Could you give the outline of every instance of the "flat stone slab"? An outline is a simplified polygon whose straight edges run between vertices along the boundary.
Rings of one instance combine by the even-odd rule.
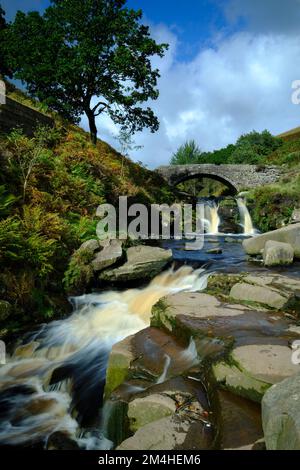
[[[189,420],[183,420],[175,415],[166,417],[151,423],[141,428],[131,437],[121,443],[116,450],[176,450],[200,450],[209,448],[211,431],[208,426],[207,430],[202,422]]]
[[[216,380],[225,388],[232,391],[237,394],[256,401],[260,401],[266,391],[270,386],[298,373],[300,369],[299,366],[293,364],[291,360],[292,355],[292,351],[287,345],[273,344],[253,344],[237,347],[231,352],[230,361],[216,364],[213,369]]]
[[[224,304],[215,297],[205,293],[197,293],[182,292],[176,294],[170,295],[161,299],[153,308],[152,313],[154,317],[158,316],[160,321],[168,330],[172,331],[172,326],[173,320],[182,315],[196,319],[204,319],[222,316],[230,317],[240,315],[248,308],[244,306],[236,304]]]
[[[288,303],[289,299],[281,292],[273,288],[265,286],[254,285],[246,283],[238,283],[233,286],[230,293],[230,297],[236,300],[242,301],[255,302],[263,304],[275,309],[281,309],[285,307]]]

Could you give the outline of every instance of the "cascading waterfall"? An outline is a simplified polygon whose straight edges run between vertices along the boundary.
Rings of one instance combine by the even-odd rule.
[[[218,234],[219,232],[220,218],[218,212],[218,205],[214,202],[210,202],[207,204],[205,204],[204,212],[205,214],[204,226],[206,232],[212,235]]]
[[[241,219],[241,225],[243,226],[244,230],[244,235],[253,235],[257,232],[256,231],[253,225],[252,219],[246,204],[245,200],[242,198],[237,198],[237,203]]]
[[[135,333],[149,325],[152,307],[162,296],[182,291],[199,291],[206,287],[208,275],[202,269],[194,270],[190,267],[186,266],[175,271],[171,269],[157,276],[147,287],[140,289],[129,289],[123,292],[111,291],[98,294],[89,294],[73,299],[75,311],[68,319],[52,322],[31,336],[30,341],[18,347],[5,365],[0,368],[0,413],[1,417],[0,438],[0,445],[45,445],[52,434],[60,431],[71,438],[76,439],[79,446],[86,449],[98,449],[105,448],[105,438],[102,433],[107,411],[105,406],[101,415],[102,400],[108,356],[113,344]],[[167,375],[168,361],[166,360],[165,369]],[[190,348],[193,354],[194,346],[191,342]]]

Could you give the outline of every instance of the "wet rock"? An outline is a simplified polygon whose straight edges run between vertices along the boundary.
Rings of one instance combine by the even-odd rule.
[[[118,282],[126,282],[134,280],[150,279],[157,275],[168,263],[172,258],[172,251],[156,247],[155,247],[141,245],[139,246],[132,247],[127,250],[127,262],[120,267],[110,270],[106,270],[100,274],[100,279],[105,281]]]
[[[200,421],[189,419],[182,420],[177,414],[173,415],[148,424],[138,430],[133,436],[121,443],[117,450],[181,450],[198,450],[210,448],[210,427]]]
[[[205,293],[197,292],[193,293],[183,292],[162,298],[152,309],[152,323],[155,324],[162,325],[170,331],[172,331],[177,319],[182,320],[183,318],[190,319],[205,319],[222,316],[228,317],[241,315],[246,307],[239,305],[234,305],[224,304],[215,297]]]
[[[113,265],[122,258],[123,254],[122,245],[122,241],[117,239],[110,239],[105,245],[102,249],[96,256],[91,263],[94,271],[97,272],[101,271]]]
[[[0,300],[0,320],[1,322],[5,320],[11,315],[12,311],[12,307],[10,303],[6,301],[2,300]]]
[[[288,265],[293,263],[294,255],[294,248],[289,244],[270,240],[266,242],[263,254],[264,266]]]
[[[298,374],[271,387],[264,396],[262,403],[262,417],[266,446],[268,450],[300,450],[300,375]]]
[[[235,395],[227,391],[222,390],[217,392],[217,394],[219,405],[219,426],[221,430],[221,449],[232,449],[236,450],[243,449],[252,449],[263,436],[261,417],[261,411],[259,405],[243,398]]]
[[[79,249],[81,251],[86,251],[92,254],[100,248],[99,241],[95,239],[91,239],[83,243],[82,244]]]
[[[290,244],[294,250],[295,257],[300,258],[300,223],[296,223],[273,231],[262,234],[243,241],[243,246],[247,254],[252,255],[256,255],[261,253],[264,248],[267,241],[271,240]]]
[[[112,391],[122,384],[127,377],[131,362],[135,357],[132,346],[132,335],[122,341],[114,345],[111,351],[107,367],[105,390],[105,396],[108,397],[111,395]]]
[[[225,388],[237,394],[258,402],[260,402],[267,389],[273,384],[281,381],[287,377],[294,375],[299,371],[299,367],[291,363],[291,357],[292,351],[288,346],[279,344],[252,344],[238,347],[233,350],[228,361],[221,362],[213,366],[214,375],[217,381]]]
[[[233,286],[230,293],[231,298],[236,300],[250,302],[257,302],[275,309],[281,309],[288,305],[291,299],[291,297],[273,288],[245,283],[238,283]]]
[[[143,398],[138,398],[129,403],[128,410],[128,415],[130,422],[130,429],[134,432],[145,425],[158,420],[162,418],[173,414],[176,410],[175,401],[169,397],[161,394],[152,394]]]

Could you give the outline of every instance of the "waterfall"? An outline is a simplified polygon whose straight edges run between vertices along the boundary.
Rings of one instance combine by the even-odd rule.
[[[214,234],[218,234],[219,232],[220,218],[218,212],[218,205],[214,202],[209,202],[209,203],[205,205],[205,216],[204,225],[206,229],[206,232],[212,235]]]
[[[241,225],[243,226],[245,235],[254,235],[256,232],[253,226],[253,222],[245,201],[243,198],[237,198],[237,203],[241,219]]]
[[[171,269],[162,273],[152,280],[147,287],[139,289],[129,289],[122,292],[112,291],[84,295],[72,300],[76,310],[69,318],[53,322],[43,327],[31,337],[31,341],[18,347],[14,353],[0,369],[0,407],[3,412],[0,428],[0,445],[8,445],[31,446],[41,442],[46,442],[53,433],[59,431],[77,441],[79,447],[100,449],[111,444],[105,442],[100,413],[102,407],[102,419],[107,420],[108,409],[103,408],[102,398],[108,357],[112,346],[117,342],[147,327],[150,323],[152,305],[165,295],[182,291],[194,292],[206,288],[208,276],[202,269],[195,270],[187,265],[175,271]],[[91,431],[90,422],[99,422],[98,427]],[[164,373],[167,374],[170,360],[166,358]]]

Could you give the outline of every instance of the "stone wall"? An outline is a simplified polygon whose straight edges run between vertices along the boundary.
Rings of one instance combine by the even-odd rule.
[[[6,133],[10,132],[13,128],[18,127],[22,127],[26,135],[32,136],[37,125],[40,125],[53,127],[54,123],[53,119],[41,113],[10,98],[6,97],[6,103],[0,105],[0,133]]]

